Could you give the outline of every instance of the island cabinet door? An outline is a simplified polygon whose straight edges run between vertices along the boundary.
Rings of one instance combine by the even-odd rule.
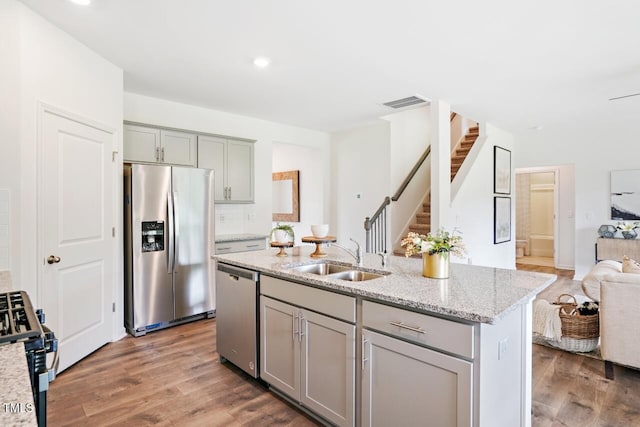
[[[300,393],[300,344],[298,339],[299,331],[299,310],[295,307],[269,298],[264,296],[260,296],[261,329],[260,374],[262,379],[283,393],[298,401]]]
[[[472,363],[367,330],[363,330],[362,426],[412,426],[467,427],[472,425]]]
[[[341,426],[354,426],[355,398],[355,326],[345,322],[340,321],[306,310],[301,310],[300,324],[301,352],[301,403],[310,409],[336,425]]]

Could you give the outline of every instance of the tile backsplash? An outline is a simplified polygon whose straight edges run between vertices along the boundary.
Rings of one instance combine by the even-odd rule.
[[[251,204],[215,204],[215,235],[228,234],[233,234],[255,232],[256,216],[255,205]],[[264,232],[268,233],[269,229]]]
[[[10,191],[7,189],[0,189],[0,270],[8,270],[9,268],[10,222]]]

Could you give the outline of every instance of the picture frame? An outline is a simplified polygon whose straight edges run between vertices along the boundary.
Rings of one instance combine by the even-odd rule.
[[[494,193],[499,194],[511,194],[511,151],[498,146],[494,146]]]
[[[502,196],[494,196],[494,244],[498,244],[508,242],[511,240],[511,198]]]
[[[640,170],[636,169],[634,170],[615,170],[611,171],[610,179],[611,197],[611,220],[628,221],[640,220]]]

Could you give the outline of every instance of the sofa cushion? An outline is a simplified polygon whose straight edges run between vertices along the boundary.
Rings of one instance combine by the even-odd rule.
[[[604,260],[595,265],[587,275],[586,274],[582,281],[582,288],[585,294],[593,300],[596,301],[600,301],[600,283],[606,275],[614,273],[622,273],[622,263],[611,260]]]
[[[632,259],[625,255],[624,257],[623,255],[622,268],[622,272],[625,273],[640,274],[640,263]]]

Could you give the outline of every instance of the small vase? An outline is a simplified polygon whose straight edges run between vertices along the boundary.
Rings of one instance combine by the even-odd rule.
[[[637,232],[634,230],[630,230],[628,231],[622,231],[622,236],[623,234],[624,239],[635,239],[637,236]]]
[[[423,270],[422,274],[424,277],[440,279],[449,278],[449,268],[450,264],[449,253],[437,253],[430,255],[427,253],[423,253]]]
[[[286,230],[275,230],[274,233],[275,240],[280,243],[287,243],[289,242],[289,238],[288,234]]]

